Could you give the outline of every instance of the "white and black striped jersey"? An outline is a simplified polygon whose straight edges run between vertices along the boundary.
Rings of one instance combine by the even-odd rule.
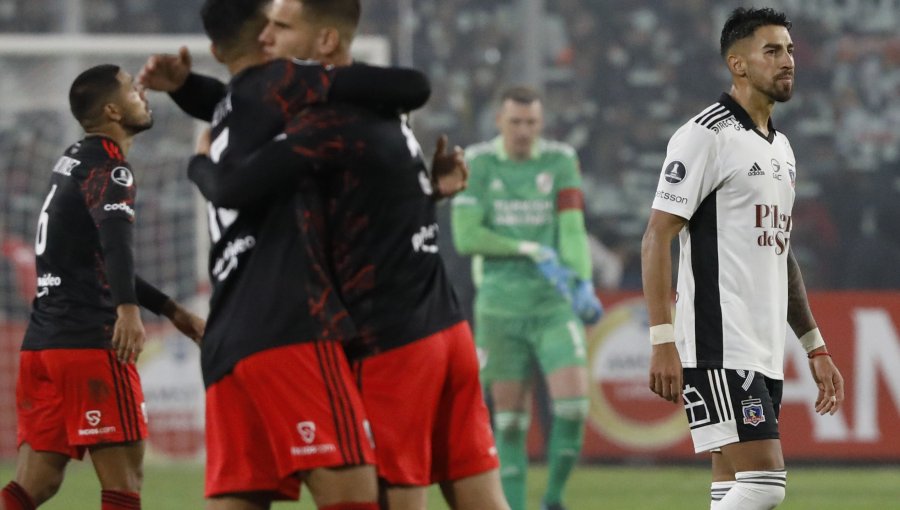
[[[787,138],[769,123],[767,137],[757,129],[746,111],[726,93],[719,100],[679,128],[670,140],[652,208],[686,218],[689,222],[679,235],[680,251],[676,304],[675,332],[678,349],[684,367],[741,369],[757,371],[772,379],[782,379],[787,310],[787,258],[792,227],[791,220],[796,172],[795,158]]]

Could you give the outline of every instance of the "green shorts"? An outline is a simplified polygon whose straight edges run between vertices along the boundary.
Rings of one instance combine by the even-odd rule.
[[[571,311],[559,312],[539,317],[529,316],[524,317],[492,315],[475,310],[475,337],[482,369],[481,374],[482,380],[487,383],[495,381],[522,381],[531,378],[534,366],[539,366],[544,374],[549,375],[562,368],[573,366],[586,366],[585,330],[581,322]]]

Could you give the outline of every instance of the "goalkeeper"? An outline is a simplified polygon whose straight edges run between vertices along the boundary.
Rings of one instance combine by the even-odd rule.
[[[577,157],[571,146],[541,139],[542,103],[536,92],[526,87],[514,87],[504,92],[496,121],[501,136],[474,146],[465,151],[470,169],[469,188],[453,200],[453,238],[458,252],[473,256],[473,274],[477,291],[475,307],[475,335],[481,359],[483,380],[488,386],[495,404],[495,430],[503,488],[512,510],[525,510],[526,495],[526,436],[530,419],[530,378],[536,363],[546,376],[554,408],[548,455],[549,477],[542,508],[549,510],[562,509],[562,491],[581,450],[585,419],[588,411],[585,337],[583,323],[592,324],[599,320],[603,310],[593,288]]]

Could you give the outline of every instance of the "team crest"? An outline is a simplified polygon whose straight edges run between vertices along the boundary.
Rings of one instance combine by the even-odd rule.
[[[540,172],[536,177],[535,183],[537,188],[539,192],[546,195],[550,193],[553,189],[553,181],[554,183],[553,175],[548,172]]]
[[[312,443],[315,439],[316,430],[316,426],[314,422],[310,421],[305,421],[297,423],[297,430],[304,442],[308,444]]]
[[[743,423],[747,425],[751,425],[755,427],[766,421],[762,405],[760,399],[749,399],[741,401],[742,407]]]
[[[794,164],[790,162],[787,162],[788,167],[788,171],[790,179],[791,186],[794,187],[795,185],[796,174]]]

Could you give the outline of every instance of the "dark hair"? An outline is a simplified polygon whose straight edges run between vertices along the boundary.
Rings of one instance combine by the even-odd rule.
[[[303,5],[304,11],[304,15],[309,17],[310,20],[318,22],[331,22],[343,25],[343,27],[350,30],[350,36],[357,29],[361,15],[361,9],[360,0],[299,0]]]
[[[265,23],[265,16],[262,8],[267,4],[267,0],[206,0],[201,9],[201,17],[205,32],[213,44],[217,46],[221,51],[228,53],[237,50],[247,29],[252,28],[256,31],[252,34],[255,40]],[[254,22],[259,26],[250,25]]]
[[[501,104],[507,100],[511,100],[517,103],[528,104],[541,100],[540,94],[535,90],[529,87],[517,85],[518,86],[513,86],[504,90],[501,96]]]
[[[772,25],[783,26],[790,31],[792,24],[784,13],[775,11],[771,8],[749,9],[741,7],[731,12],[722,29],[720,41],[720,55],[725,58],[729,49],[739,40],[752,36],[759,27]]]
[[[95,120],[100,114],[102,108],[119,89],[121,85],[117,78],[121,66],[109,64],[104,64],[92,67],[82,72],[72,83],[69,93],[69,101],[71,111],[76,120],[83,126]]]

